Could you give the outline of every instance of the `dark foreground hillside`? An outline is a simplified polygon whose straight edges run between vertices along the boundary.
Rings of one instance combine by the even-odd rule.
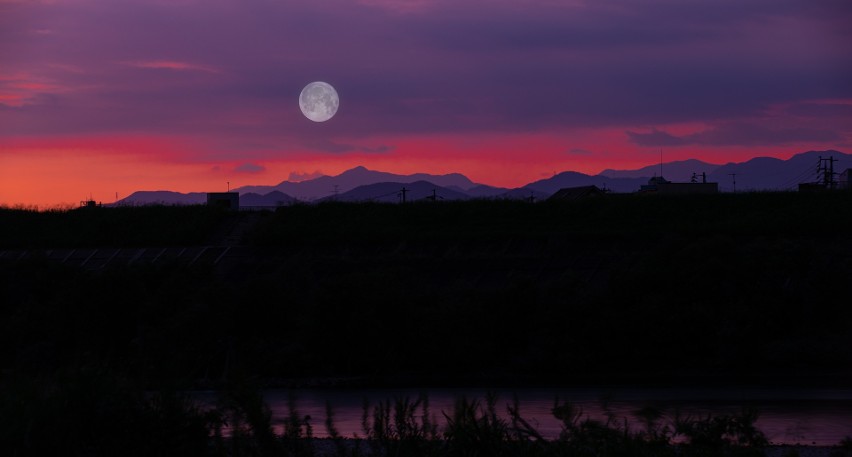
[[[0,366],[5,374],[33,380],[87,368],[112,373],[146,388],[208,386],[249,375],[267,383],[448,384],[551,384],[601,382],[824,383],[847,381],[852,363],[852,334],[849,280],[852,276],[852,194],[778,194],[680,197],[613,196],[596,200],[531,204],[506,201],[447,202],[405,205],[329,204],[284,207],[273,213],[230,215],[201,208],[127,208],[45,215],[9,210],[0,211],[5,248],[193,244],[213,244],[242,218],[256,219],[242,239],[247,255],[215,265],[133,264],[88,271],[37,257],[0,265]]]

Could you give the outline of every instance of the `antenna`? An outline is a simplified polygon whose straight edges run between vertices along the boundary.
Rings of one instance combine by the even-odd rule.
[[[736,192],[736,177],[737,173],[729,173],[728,175],[732,176],[733,186],[733,192]]]

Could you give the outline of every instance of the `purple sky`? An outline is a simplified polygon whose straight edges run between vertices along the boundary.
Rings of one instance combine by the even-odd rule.
[[[483,181],[519,185],[555,168],[590,172],[654,162],[652,152],[666,147],[672,158],[694,157],[715,163],[761,155],[785,156],[808,149],[852,149],[852,4],[849,0],[426,1],[256,0],[0,0],[0,179],[29,174],[33,183],[47,178],[38,174],[51,162],[44,157],[94,157],[129,157],[149,171],[135,182],[156,187],[160,168],[176,164],[197,164],[197,170],[186,169],[185,182],[201,186],[218,177],[204,175],[219,164],[234,175],[251,174],[247,180],[278,182],[292,173],[335,172],[356,164],[393,171],[463,172]],[[342,96],[340,110],[333,120],[317,125],[303,118],[295,101],[303,86],[314,79],[330,82]],[[43,200],[0,188],[0,202]]]

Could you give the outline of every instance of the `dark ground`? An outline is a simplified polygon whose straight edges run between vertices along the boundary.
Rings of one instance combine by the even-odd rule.
[[[0,365],[5,373],[30,378],[93,366],[149,387],[211,387],[234,377],[260,378],[268,385],[529,385],[605,383],[662,383],[846,385],[852,376],[852,315],[849,281],[852,276],[852,194],[774,193],[675,197],[622,195],[584,201],[531,204],[506,200],[398,205],[336,203],[285,207],[274,213],[230,214],[201,207],[117,208],[52,213],[0,210],[0,250],[99,247],[189,246],[228,243],[228,234],[239,231],[243,256],[229,257],[217,265],[173,263],[114,265],[93,272],[36,256],[0,264]]]

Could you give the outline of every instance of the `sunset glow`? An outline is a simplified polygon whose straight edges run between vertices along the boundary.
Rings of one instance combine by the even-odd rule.
[[[339,173],[355,166],[396,173],[461,173],[480,183],[514,188],[568,169],[592,175],[606,169],[634,169],[658,162],[661,149],[667,161],[691,158],[719,164],[762,156],[785,158],[807,150],[852,150],[852,31],[852,3],[824,0],[666,2],[661,0],[588,2],[410,1],[239,2],[66,0],[61,2],[0,0],[0,205],[72,206],[89,197],[108,203],[138,190],[215,191],[247,185],[274,185],[292,176]],[[329,122],[313,123],[301,115],[297,96],[308,81],[329,81],[340,94],[340,110]]]

